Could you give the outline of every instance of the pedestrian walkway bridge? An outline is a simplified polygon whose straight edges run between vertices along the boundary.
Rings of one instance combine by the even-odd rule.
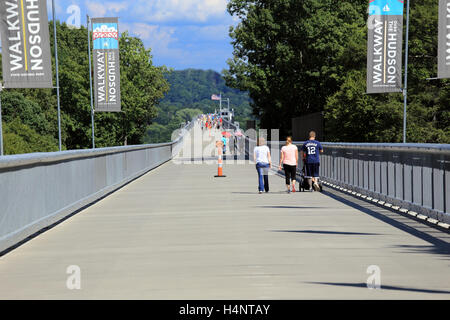
[[[0,258],[0,299],[419,299],[450,299],[450,234],[445,231],[445,222],[439,227],[360,197],[326,186],[324,192],[285,194],[284,179],[275,172],[270,177],[270,193],[257,194],[257,178],[254,164],[248,161],[226,160],[224,166],[226,178],[216,179],[217,164],[182,154],[185,148],[197,148],[190,142],[178,140],[176,144],[163,145],[156,158],[154,149],[134,148],[124,157],[122,149],[109,149],[102,154],[92,150],[82,155],[66,154],[50,159],[41,154],[38,161],[27,156],[3,160],[0,164],[0,236],[5,250]],[[71,265],[79,268],[81,289],[69,290],[67,284]],[[381,289],[368,290],[369,270],[378,270]],[[181,155],[167,162],[161,160],[167,152],[181,151]],[[150,166],[140,167],[137,159],[144,157]],[[205,137],[202,143],[214,141],[215,137]],[[128,172],[121,176],[117,168]],[[83,178],[86,184],[78,183]]]

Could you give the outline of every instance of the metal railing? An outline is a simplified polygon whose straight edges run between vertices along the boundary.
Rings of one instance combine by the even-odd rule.
[[[450,222],[449,208],[450,204],[450,145],[416,144],[363,144],[323,143],[324,151],[321,162],[321,175],[324,180],[339,186],[400,207],[423,214],[443,222]]]
[[[321,179],[332,184],[401,208],[431,217],[442,222],[450,223],[450,145],[440,144],[394,144],[372,143],[322,143],[325,152],[321,155]],[[245,143],[239,151],[250,157],[252,147],[256,145],[255,139],[246,138]],[[272,150],[278,150],[283,146],[285,141],[267,142]],[[277,163],[279,156],[279,152],[272,152],[273,163]],[[300,148],[304,142],[293,142]],[[302,160],[300,160],[298,171],[302,166]],[[230,128],[234,128],[233,124],[229,123]]]
[[[177,132],[177,137],[174,141],[167,143],[60,152],[50,153],[38,153],[0,157],[0,252],[15,245],[35,233],[66,217],[87,205],[92,203],[149,171],[170,160],[176,155],[183,141],[185,135],[192,127],[193,121]]]

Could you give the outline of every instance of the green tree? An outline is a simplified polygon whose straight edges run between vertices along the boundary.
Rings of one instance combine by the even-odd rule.
[[[169,122],[163,125],[155,122],[148,126],[147,131],[147,135],[144,141],[147,143],[158,143],[170,141],[172,137],[172,133],[188,122],[192,121],[194,117],[198,115],[204,113],[199,109],[195,109],[185,108],[175,112],[174,116],[170,120]]]
[[[299,1],[293,0],[249,1],[245,0],[231,0],[228,5],[229,13],[242,21],[235,27],[230,27],[230,35],[233,39],[234,57],[228,61],[229,69],[223,72],[228,85],[244,91],[248,90],[253,101],[252,105],[254,114],[261,118],[261,127],[270,128],[280,128],[284,133],[288,133],[292,117],[322,110],[328,96],[336,91],[342,79],[345,60],[349,51],[362,45],[354,40],[352,35],[357,30],[359,25],[364,25],[364,18],[356,13],[367,5],[365,0],[350,1],[312,0]]]
[[[95,113],[95,125],[96,147],[102,147],[142,143],[147,127],[156,115],[156,106],[170,88],[164,77],[165,67],[155,67],[152,62],[151,50],[145,48],[143,42],[138,38],[129,36],[128,32],[123,32],[119,38],[120,58],[122,113]],[[91,128],[89,78],[87,38],[87,29],[83,27],[79,29],[71,29],[65,23],[60,25],[57,21],[58,45],[60,64],[61,106],[65,136],[64,141],[68,149],[87,148],[91,146]]]
[[[8,123],[6,122],[3,123],[4,144],[4,151],[6,155],[37,152],[51,152],[58,151],[58,144],[54,137],[47,135],[43,135],[38,133],[25,124],[18,117]]]
[[[102,147],[142,143],[146,134],[146,128],[156,116],[156,107],[169,89],[169,85],[163,74],[168,70],[164,67],[155,67],[152,62],[151,49],[145,49],[142,40],[130,36],[125,32],[120,36],[122,113],[95,113],[96,129],[96,147]],[[71,29],[64,23],[56,22],[58,38],[59,69],[61,106],[62,149],[79,149],[91,147],[91,116],[87,37],[87,28]],[[10,153],[20,153],[53,150],[54,142],[58,139],[56,100],[56,89],[9,89],[2,92],[2,97],[5,126],[8,130],[8,139],[5,138],[5,148]],[[53,51],[53,23],[49,22],[52,53]],[[36,135],[42,136],[42,144],[36,140]],[[53,71],[55,71],[55,59],[52,57]]]
[[[233,39],[234,57],[228,61],[229,69],[223,72],[228,86],[248,91],[252,100],[253,113],[261,118],[261,126],[267,128],[281,128],[284,134],[289,132],[291,118],[318,111],[325,111],[326,139],[334,141],[400,142],[402,138],[402,94],[365,95],[367,31],[367,0],[306,0],[302,1],[290,0],[230,0],[228,7],[230,14],[239,18],[241,22],[235,27],[230,28],[230,35]],[[436,142],[445,143],[449,141],[449,93],[448,80],[431,82],[425,79],[436,76],[437,34],[438,5],[436,1],[426,0],[411,3],[410,56],[408,90],[408,142]]]

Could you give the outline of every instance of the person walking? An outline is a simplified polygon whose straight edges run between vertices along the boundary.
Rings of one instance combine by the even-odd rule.
[[[316,134],[313,130],[309,134],[309,140],[304,143],[302,147],[302,158],[304,159],[306,172],[305,176],[308,180],[310,191],[316,190],[314,191],[319,191],[320,187],[318,183],[319,177],[320,162],[320,158],[319,153],[323,153],[323,148],[319,141],[316,140]]]
[[[256,168],[258,175],[258,190],[260,194],[264,192],[269,192],[269,187],[268,172],[272,165],[270,151],[265,142],[265,138],[258,138],[258,145],[254,149],[254,161],[256,164]]]
[[[298,150],[297,146],[293,145],[291,137],[287,137],[286,141],[286,145],[282,147],[280,155],[280,159],[279,170],[284,169],[287,189],[287,193],[295,192],[296,175],[298,160]]]
[[[225,156],[226,152],[227,144],[227,139],[225,135],[222,135],[221,142],[222,140],[223,146],[223,153]]]

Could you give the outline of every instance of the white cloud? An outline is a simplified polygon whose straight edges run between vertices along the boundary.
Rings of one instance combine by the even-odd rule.
[[[56,0],[55,3],[55,14],[58,15],[64,12],[65,11],[61,5]],[[47,8],[49,20],[53,19],[52,18],[52,0],[47,0]],[[58,17],[55,18],[58,19]]]
[[[121,30],[124,31],[128,30],[129,34],[136,36],[142,39],[146,47],[151,47],[153,54],[167,54],[171,49],[169,48],[170,44],[178,40],[174,36],[176,29],[175,27],[164,27],[142,23],[121,23]]]
[[[86,0],[85,3],[89,14],[95,15],[97,17],[104,16],[107,14],[116,14],[120,12],[126,12],[126,15],[134,16],[151,23],[158,23],[172,21],[186,21],[205,22],[214,17],[226,17],[226,12],[227,0],[134,0],[130,2],[126,1],[113,2],[95,1]]]
[[[230,39],[228,35],[229,29],[229,24],[221,24],[219,25],[197,26],[189,26],[185,28],[197,37],[203,40],[214,41],[222,41]]]
[[[135,3],[133,7],[136,13],[140,15],[145,14],[146,20],[150,22],[185,21],[205,22],[209,19],[214,17],[225,16],[226,12],[227,0],[156,0],[152,1],[144,0],[135,0]]]
[[[86,1],[86,7],[89,15],[91,15],[94,17],[103,17],[108,14],[116,14],[128,8],[129,4],[130,3],[124,2],[100,2]]]

